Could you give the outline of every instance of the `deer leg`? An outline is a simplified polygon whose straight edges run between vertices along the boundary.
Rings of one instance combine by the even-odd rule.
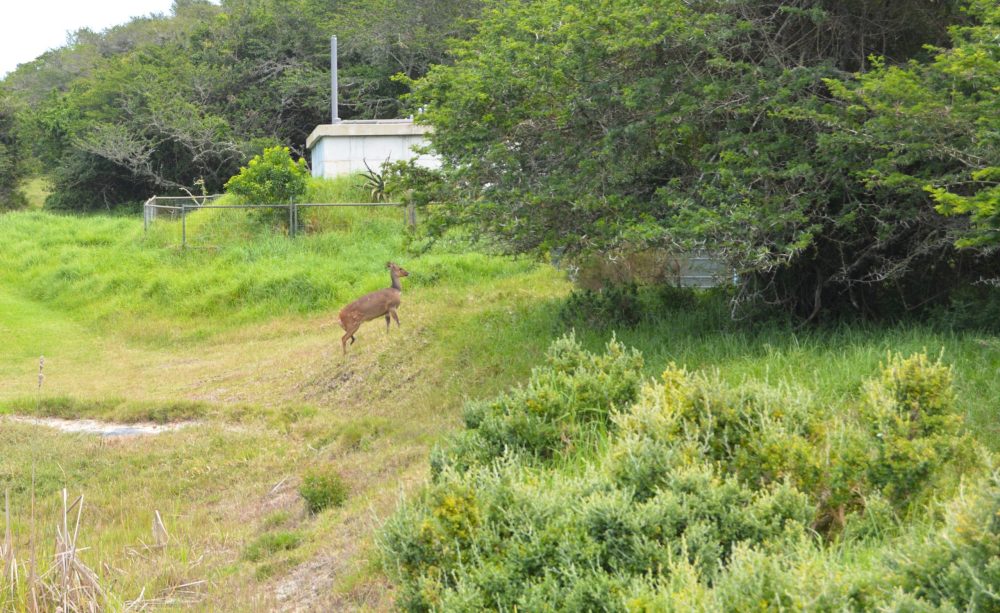
[[[345,333],[342,338],[342,346],[344,354],[346,355],[346,350],[347,342],[349,339],[352,345],[353,345],[355,341],[354,333],[358,330],[359,325],[344,325]]]
[[[397,324],[397,327],[401,326],[400,325],[398,315],[396,310],[394,309],[390,310],[391,315]]]
[[[387,334],[389,333],[390,327],[390,315],[388,311],[385,315],[386,326]]]

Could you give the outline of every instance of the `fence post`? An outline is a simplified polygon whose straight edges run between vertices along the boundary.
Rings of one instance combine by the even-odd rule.
[[[407,222],[410,227],[415,228],[417,223],[416,216],[416,211],[415,206],[412,202],[406,205],[406,212]]]
[[[181,203],[182,217],[182,249],[186,249],[186,204]]]

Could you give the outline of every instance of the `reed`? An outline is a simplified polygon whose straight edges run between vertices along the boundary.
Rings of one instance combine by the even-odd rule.
[[[99,575],[80,558],[79,554],[86,549],[79,545],[84,504],[83,494],[69,503],[68,489],[62,489],[62,510],[56,526],[55,549],[51,564],[40,573],[36,567],[36,541],[34,537],[34,512],[32,508],[31,535],[27,560],[23,564],[19,563],[13,537],[9,490],[5,491],[4,502],[5,529],[3,542],[0,546],[0,562],[3,572],[0,584],[0,608],[34,612],[59,610],[67,613],[92,612],[107,610],[114,607],[117,599],[106,590]]]

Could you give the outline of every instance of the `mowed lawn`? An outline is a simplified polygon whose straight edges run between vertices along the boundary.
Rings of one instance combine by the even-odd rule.
[[[460,425],[464,400],[490,396],[525,379],[550,342],[575,324],[560,323],[559,308],[572,287],[562,273],[546,265],[474,252],[459,240],[418,251],[397,218],[356,212],[324,221],[325,230],[293,241],[273,234],[232,237],[214,248],[182,252],[168,233],[144,237],[140,219],[123,217],[69,218],[34,212],[0,216],[0,414],[191,424],[154,437],[110,438],[64,433],[7,418],[0,421],[0,489],[9,490],[15,551],[22,562],[34,552],[42,568],[48,566],[64,489],[85,499],[80,528],[81,557],[121,603],[138,600],[218,610],[389,608],[393,597],[375,559],[371,535],[400,499],[427,478],[430,447]],[[630,330],[576,325],[576,335],[588,346],[599,348],[611,335],[642,350],[651,378],[672,361],[693,369],[718,369],[726,381],[750,378],[800,389],[833,406],[851,400],[891,350],[906,354],[925,349],[954,366],[957,389],[971,429],[995,450],[1000,446],[997,416],[1000,393],[1000,340],[990,333],[948,332],[917,326],[797,330],[776,324],[757,327],[728,323],[721,308],[706,304],[692,310],[667,310]],[[387,259],[397,260],[413,274],[405,280],[400,326],[387,335],[381,319],[364,325],[345,359],[335,314],[351,297],[388,285]],[[305,472],[320,465],[337,470],[349,487],[344,506],[309,515],[297,490]],[[158,548],[151,525],[158,510],[170,538]],[[45,356],[42,386],[38,380],[39,356]]]

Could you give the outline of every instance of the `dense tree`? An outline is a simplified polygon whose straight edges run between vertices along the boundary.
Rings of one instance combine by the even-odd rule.
[[[4,91],[0,89],[0,211],[16,208],[24,205],[24,197],[18,190],[19,183],[25,172],[25,165],[24,161],[26,152],[14,128],[15,116],[13,107]]]
[[[143,17],[99,34],[84,30],[75,33],[66,47],[51,51],[14,72],[7,80],[22,110],[23,131],[31,136],[35,153],[51,171],[55,189],[46,206],[76,210],[108,208],[144,199],[152,193],[190,184],[201,175],[221,181],[239,164],[232,163],[216,178],[212,171],[221,164],[207,152],[198,150],[198,146],[231,149],[231,139],[216,144],[213,137],[225,137],[196,124],[211,124],[212,110],[198,106],[196,98],[173,95],[180,91],[190,93],[194,70],[186,58],[185,42],[192,27],[219,11],[209,3],[178,4],[176,17],[157,16]]]
[[[611,252],[654,246],[709,246],[724,255],[742,272],[742,297],[777,302],[809,319],[829,307],[873,314],[917,306],[930,280],[952,282],[963,277],[948,262],[967,270],[986,263],[953,250],[966,220],[941,218],[922,186],[934,182],[933,168],[926,166],[916,190],[903,191],[873,182],[865,170],[875,166],[885,150],[875,139],[856,136],[864,118],[834,85],[852,81],[852,71],[882,73],[891,61],[927,59],[924,44],[948,44],[948,23],[968,21],[976,27],[990,27],[981,12],[961,13],[955,3],[926,0],[886,3],[811,0],[726,2],[545,0],[503,3],[487,13],[473,39],[457,45],[454,65],[437,67],[414,85],[413,105],[428,107],[424,116],[435,128],[433,140],[461,206],[452,209],[456,219],[504,242],[512,251]]]
[[[5,80],[25,121],[21,129],[53,174],[56,189],[48,205],[82,211],[142,200],[152,193],[167,193],[190,189],[199,178],[214,192],[252,156],[268,146],[282,144],[301,156],[308,132],[329,119],[329,36],[337,33],[342,42],[341,118],[395,117],[400,111],[398,96],[407,86],[392,79],[396,73],[419,78],[431,63],[446,60],[446,38],[465,33],[465,19],[479,11],[479,2],[380,0],[376,7],[356,0],[335,3],[324,0],[225,0],[219,5],[202,0],[176,0],[171,15],[150,15],[100,33],[78,30],[66,45],[22,66]]]
[[[976,17],[976,24],[953,28],[950,48],[933,48],[934,56],[928,61],[895,66],[879,62],[878,68],[845,87],[834,86],[836,93],[865,118],[859,127],[838,124],[844,130],[867,142],[876,143],[878,154],[869,168],[859,169],[870,183],[898,192],[923,190],[931,193],[939,212],[947,214],[971,214],[972,227],[962,226],[959,244],[963,246],[1000,246],[1000,43],[1000,5],[980,0],[970,5],[969,12]]]
[[[177,0],[170,15],[151,15],[101,33],[79,30],[64,47],[47,53],[5,78],[20,143],[29,143],[55,177],[52,205],[84,211],[189,188],[200,178],[214,192],[254,154],[279,143],[301,156],[306,135],[329,114],[328,36],[335,33],[341,41],[340,116],[346,119],[419,114],[435,127],[434,146],[445,162],[443,173],[429,178],[435,192],[410,191],[416,202],[447,197],[463,204],[444,216],[519,252],[611,255],[648,248],[711,247],[740,270],[740,299],[778,303],[808,319],[826,310],[879,314],[920,307],[946,297],[951,288],[994,268],[998,233],[998,8],[989,0],[582,0],[506,0],[457,3],[440,0],[222,0]]]
[[[343,8],[331,21],[331,31],[337,35],[343,64],[341,79],[343,116],[382,117],[396,117],[402,114],[400,96],[407,92],[405,81],[395,78],[398,74],[411,79],[425,75],[432,65],[449,63],[449,41],[467,39],[474,31],[472,19],[481,13],[485,0],[470,0],[459,2],[448,0],[355,0],[344,4]]]

